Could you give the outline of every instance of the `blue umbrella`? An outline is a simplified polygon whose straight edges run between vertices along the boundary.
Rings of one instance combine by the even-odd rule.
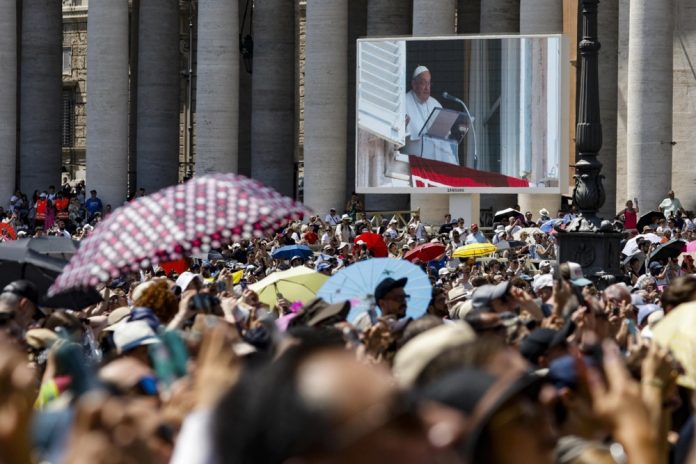
[[[563,223],[565,221],[562,219],[552,219],[548,221],[547,221],[540,226],[540,228],[544,233],[549,234],[553,230],[554,226],[558,225]]]
[[[407,317],[420,317],[427,308],[431,298],[432,287],[429,278],[419,267],[405,260],[398,260],[386,258],[373,258],[352,265],[335,274],[322,286],[317,295],[330,303],[348,300],[351,302],[351,309],[347,320],[352,321],[362,313],[374,307],[374,290],[381,281],[389,277],[394,279],[409,278],[404,291],[410,296],[407,311]]]
[[[290,245],[281,247],[272,252],[271,256],[275,259],[283,260],[287,260],[291,259],[296,256],[300,256],[304,259],[306,259],[313,255],[313,251],[309,247],[305,245]]]

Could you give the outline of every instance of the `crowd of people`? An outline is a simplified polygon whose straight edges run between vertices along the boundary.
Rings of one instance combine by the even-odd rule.
[[[397,217],[374,224],[365,217],[357,194],[340,210],[294,222],[265,237],[232,242],[200,259],[189,259],[181,274],[158,266],[121,276],[98,288],[102,301],[90,307],[50,310],[40,306],[40,291],[26,279],[10,283],[0,294],[0,463],[217,463],[354,462],[513,463],[696,463],[692,450],[694,421],[692,366],[652,338],[659,325],[682,307],[696,312],[696,274],[689,255],[661,261],[649,258],[657,246],[675,239],[696,240],[696,224],[670,194],[662,212],[641,234],[627,226],[624,245],[633,239],[637,247],[622,255],[626,276],[588,276],[576,262],[558,263],[556,237],[578,212],[511,214],[485,234],[479,226],[446,216],[440,225],[425,225],[415,213],[404,223]],[[370,290],[379,314],[348,321],[352,302],[288,301],[279,292],[273,305],[264,304],[250,286],[279,271],[303,266],[331,277],[360,261],[376,258],[369,245],[356,239],[367,231],[381,234],[391,259],[400,259],[420,244],[442,243],[443,254],[429,261],[413,260],[432,281],[431,300],[423,314],[409,318],[408,279],[386,277]],[[6,222],[25,235],[60,234],[80,240],[110,212],[93,190],[86,199],[83,185],[36,193],[32,203],[18,191],[4,214]],[[455,250],[473,243],[491,243],[497,250],[484,258],[456,258]],[[274,260],[273,251],[288,245],[308,245],[314,254]],[[638,206],[629,203],[620,216],[626,224]],[[540,228],[553,220],[554,228]]]

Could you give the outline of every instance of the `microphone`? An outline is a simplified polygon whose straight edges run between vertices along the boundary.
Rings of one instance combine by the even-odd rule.
[[[447,100],[455,102],[461,105],[466,110],[466,106],[462,100],[450,94],[446,91],[442,92],[442,97]]]
[[[474,121],[472,117],[466,104],[460,99],[450,94],[446,91],[442,91],[442,98],[451,101],[458,103],[462,106],[469,119],[473,135],[474,147],[474,169],[478,169],[478,156],[477,145],[476,130],[474,126]]]

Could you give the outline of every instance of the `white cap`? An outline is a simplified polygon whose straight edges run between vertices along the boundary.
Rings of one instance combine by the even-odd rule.
[[[185,271],[178,277],[176,281],[176,285],[180,287],[182,291],[186,291],[189,286],[194,279],[198,279],[201,284],[203,283],[201,277],[197,274],[193,273],[189,271]]]
[[[541,289],[549,287],[553,287],[553,278],[551,274],[543,274],[538,277],[533,283],[533,289],[535,293],[538,293]]]
[[[419,75],[425,72],[429,72],[429,69],[426,67],[422,65],[417,66],[414,71],[411,79],[414,79]]]
[[[139,320],[118,324],[114,331],[113,340],[119,353],[123,353],[133,349],[139,346],[159,343],[159,340],[151,327],[145,321]]]

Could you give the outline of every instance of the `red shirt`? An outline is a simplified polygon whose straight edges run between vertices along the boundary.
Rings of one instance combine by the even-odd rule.
[[[637,225],[637,213],[635,209],[631,211],[632,210],[624,209],[624,229],[636,229]]]
[[[316,243],[318,239],[318,235],[312,231],[308,231],[303,234],[304,239],[308,244],[312,245]]]

